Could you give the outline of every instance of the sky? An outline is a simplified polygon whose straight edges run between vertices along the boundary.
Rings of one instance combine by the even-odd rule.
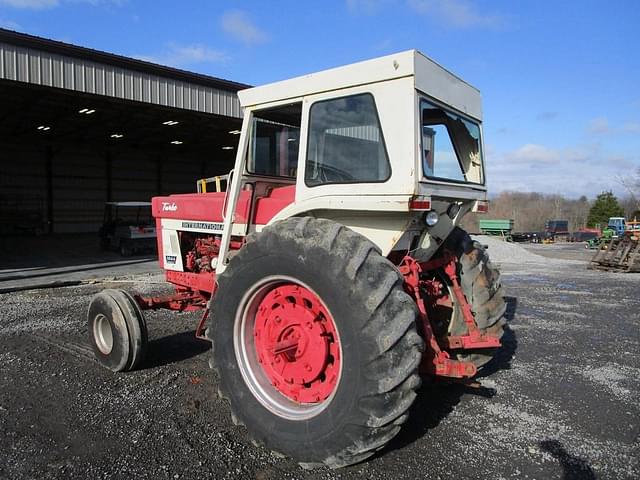
[[[263,84],[400,51],[416,48],[482,91],[485,153],[488,186],[492,195],[505,191],[535,191],[575,198],[584,195],[590,198],[607,189],[625,195],[622,182],[631,179],[640,167],[640,1],[620,0],[377,0],[273,1],[57,0],[0,0],[0,27],[253,85]]]

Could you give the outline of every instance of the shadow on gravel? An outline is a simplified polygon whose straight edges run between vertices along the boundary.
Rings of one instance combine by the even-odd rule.
[[[545,451],[549,453],[558,460],[563,470],[563,480],[596,480],[597,478],[591,466],[584,460],[567,452],[562,443],[556,440],[545,440],[539,443],[540,447]]]
[[[506,311],[504,316],[507,322],[504,327],[504,333],[501,339],[502,347],[498,350],[492,360],[483,367],[476,377],[478,379],[492,375],[498,371],[503,370],[507,370],[511,368],[511,362],[515,354],[518,347],[518,342],[515,333],[510,327],[510,323],[515,319],[518,303],[517,297],[504,296],[504,300],[507,305]]]
[[[149,341],[145,360],[141,368],[143,370],[183,361],[196,356],[210,349],[210,342],[195,338],[195,331],[186,331],[157,339]]]
[[[416,398],[409,412],[409,418],[403,425],[398,435],[382,450],[374,456],[381,456],[390,451],[403,448],[421,438],[430,430],[438,426],[440,422],[450,414],[458,404],[463,396],[467,394],[491,399],[496,393],[495,389],[482,386],[472,386],[457,382],[438,379],[432,380],[425,378]],[[479,379],[493,374],[500,370],[510,369],[518,344],[515,334],[508,324],[513,321],[516,315],[518,300],[514,297],[503,297],[508,306],[505,315],[506,322],[502,339],[502,346],[490,362],[485,365],[475,378]]]

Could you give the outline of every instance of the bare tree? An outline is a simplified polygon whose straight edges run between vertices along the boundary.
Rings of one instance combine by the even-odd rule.
[[[621,175],[616,176],[617,181],[622,185],[627,192],[630,199],[628,203],[627,198],[623,199],[623,203],[627,203],[631,206],[631,211],[640,210],[640,167],[638,167],[635,173],[635,178],[631,177],[631,178],[624,177]],[[627,209],[625,206],[625,213]]]

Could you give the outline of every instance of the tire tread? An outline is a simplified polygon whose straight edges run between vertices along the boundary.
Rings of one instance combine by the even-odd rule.
[[[402,289],[402,278],[396,267],[380,255],[379,249],[364,237],[337,223],[324,219],[293,217],[267,227],[241,249],[218,280],[220,293],[232,286],[234,269],[250,258],[249,245],[254,242],[263,243],[266,248],[275,248],[279,238],[292,239],[309,255],[323,251],[336,259],[325,265],[331,278],[347,277],[352,283],[352,292],[366,292],[359,307],[366,310],[368,318],[363,325],[359,325],[363,345],[367,345],[363,368],[367,381],[364,395],[357,400],[357,410],[362,413],[356,423],[348,426],[348,435],[354,441],[350,447],[322,458],[301,462],[302,467],[312,468],[323,464],[335,468],[363,461],[385,445],[398,433],[401,424],[405,422],[421,381],[417,371],[425,345],[416,329],[416,305]],[[229,399],[226,382],[220,381],[220,393],[223,398]],[[235,412],[232,404],[232,416],[239,422],[243,412]],[[216,364],[212,362],[219,378],[223,378]],[[268,439],[255,439],[269,447]],[[211,334],[215,343],[214,329],[210,327]]]

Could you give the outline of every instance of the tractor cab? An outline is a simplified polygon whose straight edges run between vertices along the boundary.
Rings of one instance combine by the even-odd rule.
[[[623,235],[625,231],[625,217],[610,217],[608,221],[608,228],[613,231],[613,236],[617,238]]]
[[[421,259],[428,259],[468,211],[485,213],[488,207],[484,170],[480,94],[476,89],[416,50],[401,53],[249,89],[238,92],[244,115],[234,168],[230,175],[215,177],[215,192],[205,179],[199,182],[201,195],[176,195],[154,198],[154,214],[158,223],[160,251],[165,251],[163,267],[182,271],[186,260],[178,238],[185,232],[220,235],[215,252],[215,269],[220,274],[227,265],[232,243],[277,221],[296,216],[316,216],[338,222],[371,239],[386,257],[394,251],[414,250]],[[195,219],[200,223],[180,221]]]

